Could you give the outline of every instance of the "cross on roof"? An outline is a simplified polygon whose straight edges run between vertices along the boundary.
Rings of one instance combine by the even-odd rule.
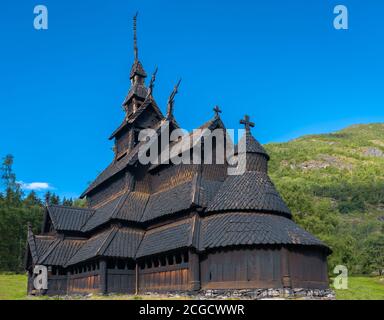
[[[244,124],[245,126],[246,131],[249,132],[251,127],[254,127],[255,125],[254,123],[250,121],[250,118],[247,114],[246,116],[245,114],[244,119],[240,120],[240,124]]]
[[[219,106],[216,105],[213,109],[214,113],[215,111],[215,116],[218,117],[220,112],[221,114],[222,112],[222,111]]]

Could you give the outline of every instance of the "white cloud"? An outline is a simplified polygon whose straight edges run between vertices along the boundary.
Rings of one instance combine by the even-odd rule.
[[[17,182],[19,183],[22,189],[26,190],[37,191],[41,191],[46,190],[53,189],[50,185],[49,183],[43,182],[38,182],[26,183],[21,181]]]

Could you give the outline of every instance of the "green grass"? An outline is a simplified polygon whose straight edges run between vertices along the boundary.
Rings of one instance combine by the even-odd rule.
[[[348,282],[348,290],[336,290],[336,296],[337,300],[384,300],[384,277],[360,277],[355,276],[353,277],[349,277]]]
[[[27,286],[27,276],[23,274],[0,274],[0,300],[18,300],[26,298]]]
[[[353,276],[349,278],[349,284],[348,282],[349,289],[345,290],[336,290],[336,296],[337,300],[384,300],[384,277],[375,277]],[[40,299],[61,299],[61,297],[28,297],[26,294],[26,288],[27,278],[25,275],[5,274],[0,274],[0,300]],[[145,299],[143,300],[152,299],[185,299],[185,297],[176,297],[172,298],[164,296],[150,296],[144,295],[140,296],[126,295],[118,295],[106,296],[94,295],[91,297],[85,297],[85,299],[102,300],[138,300]],[[84,299],[78,296],[72,298],[75,299]]]

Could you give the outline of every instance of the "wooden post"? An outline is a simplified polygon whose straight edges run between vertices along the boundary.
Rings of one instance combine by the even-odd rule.
[[[66,274],[67,276],[67,287],[66,292],[68,296],[70,293],[70,279],[71,273],[69,269]]]
[[[99,270],[100,278],[100,290],[101,294],[106,294],[107,292],[107,264],[105,259],[101,259],[103,260],[100,260],[100,266]]]
[[[287,248],[283,247],[282,246],[281,253],[281,268],[282,280],[282,284],[284,288],[291,288],[292,286],[289,267],[289,251]]]
[[[139,266],[137,262],[136,261],[135,274],[135,295],[138,295],[139,291]]]
[[[199,256],[197,253],[190,250],[189,253],[189,279],[190,287],[192,291],[196,291],[200,290],[201,286],[200,279],[200,267]]]

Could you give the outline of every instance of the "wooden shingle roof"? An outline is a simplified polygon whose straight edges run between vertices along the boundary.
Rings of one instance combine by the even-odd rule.
[[[141,220],[143,222],[149,221],[154,219],[175,213],[180,211],[189,209],[192,205],[193,191],[193,181],[188,181],[167,190],[155,193],[150,195],[144,214]]]
[[[148,89],[146,88],[145,84],[136,83],[134,84],[133,84],[128,93],[123,103],[123,105],[124,105],[128,104],[131,99],[135,96],[143,100],[145,99],[148,93]]]
[[[125,258],[134,258],[138,249],[138,247],[142,239],[144,232],[139,230],[125,229],[118,230],[106,249],[102,252],[100,254],[104,256],[112,257]]]
[[[31,254],[32,260],[32,262],[36,264],[39,260],[47,251],[54,242],[55,242],[56,238],[51,236],[46,236],[34,235],[30,229],[28,232],[27,241],[29,249]]]
[[[86,241],[76,253],[75,255],[70,258],[66,265],[71,265],[94,258],[100,255],[98,254],[103,250],[105,245],[108,245],[114,234],[117,231],[113,228],[97,234]]]
[[[45,265],[63,266],[73,257],[86,241],[87,240],[71,240],[67,239],[61,240],[62,239],[57,239],[54,245],[51,246],[50,250],[47,251],[45,255],[41,256],[38,263]]]
[[[48,214],[51,218],[55,230],[62,231],[80,231],[85,223],[88,221],[95,211],[91,209],[83,208],[70,207],[55,205],[51,205],[47,207]]]
[[[188,219],[180,222],[161,227],[146,231],[144,235],[143,239],[138,249],[136,256],[138,258],[145,256],[156,254],[161,252],[165,252],[177,249],[189,247],[192,245],[192,232],[193,228],[192,219]]]
[[[87,232],[109,221],[120,207],[125,199],[125,195],[123,194],[122,194],[100,207],[100,208],[96,209],[94,213],[82,228],[81,230],[84,232]]]
[[[132,78],[136,75],[138,75],[145,78],[147,75],[143,67],[141,62],[139,60],[135,60],[131,68],[130,74],[130,78]]]
[[[138,222],[141,221],[146,206],[149,198],[148,194],[140,192],[128,192],[125,197],[122,204],[118,211],[117,209],[112,218],[128,221]]]
[[[246,149],[246,153],[256,153],[264,155],[269,161],[269,157],[270,158],[268,154],[262,145],[255,139],[251,133],[251,132],[246,131],[244,135],[242,137],[239,142],[239,144],[243,144],[243,146],[245,142]],[[238,144],[235,148],[235,153],[238,153]]]
[[[79,249],[66,263],[67,266],[76,264],[99,256],[108,257],[133,258],[135,257],[137,250],[143,236],[143,231],[127,228],[118,228],[114,227],[97,234],[84,242]]]
[[[200,228],[199,250],[205,250],[215,248],[240,245],[303,245],[320,246],[328,249],[325,244],[306,231],[301,228],[290,219],[279,215],[238,212],[230,212],[232,213],[220,214],[206,217],[201,221]]]
[[[281,213],[291,217],[291,214],[289,209],[275,188],[272,182],[267,174],[263,172],[252,171],[248,171],[240,175],[228,176],[211,202],[207,208],[207,212],[234,211],[245,210],[243,211],[272,212]]]

